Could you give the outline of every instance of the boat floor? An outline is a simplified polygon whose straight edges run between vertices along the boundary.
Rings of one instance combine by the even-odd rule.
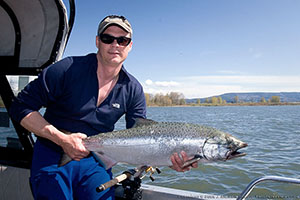
[[[31,200],[33,199],[30,188],[29,183],[30,170],[21,168],[11,167],[0,165],[0,199],[16,199]],[[142,200],[154,200],[152,199],[159,200],[161,199],[166,200],[175,200],[182,199],[186,200],[205,199],[217,199],[219,200],[226,199],[221,196],[213,195],[208,194],[176,189],[169,188],[151,185],[146,184],[142,184],[141,188],[142,190]],[[116,199],[123,199],[120,197],[118,197],[118,194],[116,194]],[[230,200],[227,197],[226,200]]]

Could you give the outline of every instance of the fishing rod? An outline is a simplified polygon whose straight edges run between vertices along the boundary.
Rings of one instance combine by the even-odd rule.
[[[132,182],[128,185],[132,185],[130,186],[134,188],[132,188],[130,189],[136,190],[140,187],[141,179],[142,179],[149,174],[150,174],[149,177],[153,182],[155,180],[152,175],[156,172],[159,174],[162,172],[157,168],[155,168],[151,166],[141,166],[141,167],[130,169],[124,172],[120,175],[109,181],[103,184],[102,184],[98,187],[96,189],[97,192],[101,192],[115,185],[124,181],[127,180],[131,181]],[[134,182],[135,182],[135,184],[131,183]],[[126,185],[126,184],[127,183],[123,184]]]
[[[155,180],[152,175],[156,172],[159,174],[162,172],[157,167],[155,168],[151,166],[143,165],[145,166],[137,167],[139,168],[130,169],[124,172],[120,175],[109,181],[103,184],[102,184],[98,187],[96,189],[97,192],[101,192],[127,179],[131,180],[133,176],[135,180],[136,179],[143,179],[149,172],[149,178],[153,181]],[[196,155],[195,156],[195,157],[184,164],[183,167],[185,167],[189,166],[203,158],[202,156]]]

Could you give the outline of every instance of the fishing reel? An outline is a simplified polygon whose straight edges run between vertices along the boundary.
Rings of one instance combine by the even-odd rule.
[[[99,192],[103,191],[113,186],[115,187],[115,194],[118,200],[119,199],[127,199],[138,200],[142,199],[142,190],[140,189],[141,185],[141,180],[147,176],[149,175],[150,180],[153,181],[155,180],[152,175],[156,172],[159,174],[162,172],[157,168],[155,168],[151,166],[142,166],[134,169],[130,169],[124,172],[120,175],[96,188],[96,191]]]
[[[140,179],[142,179],[148,175],[149,173],[149,177],[151,181],[154,181],[155,179],[152,175],[156,172],[159,174],[162,172],[158,169],[160,168],[155,167],[155,168],[151,166],[143,166],[145,167],[141,170],[144,172],[139,175],[140,177]]]

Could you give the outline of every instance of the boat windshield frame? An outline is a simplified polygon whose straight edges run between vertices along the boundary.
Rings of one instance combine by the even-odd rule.
[[[46,23],[50,23],[52,19],[57,19],[58,26],[53,27],[56,32],[56,37],[53,43],[46,50],[50,52],[49,56],[45,58],[42,62],[37,62],[31,65],[30,63],[23,66],[21,66],[22,54],[24,54],[24,45],[28,45],[28,41],[33,43],[37,41],[33,40],[27,40],[27,43],[22,40],[26,40],[27,35],[34,34],[29,32],[27,26],[27,31],[22,31],[22,19],[20,12],[24,12],[22,5],[11,0],[6,0],[4,1],[0,1],[0,13],[6,20],[0,21],[0,24],[10,24],[10,30],[7,30],[8,33],[0,34],[1,41],[7,39],[10,45],[0,45],[0,63],[1,67],[0,76],[0,95],[6,110],[9,110],[13,99],[16,97],[8,80],[7,75],[24,75],[28,76],[32,75],[36,76],[47,66],[61,59],[70,35],[74,23],[75,15],[75,4],[74,0],[69,0],[69,14],[62,0],[52,0],[52,2],[54,12],[44,14],[48,16]],[[32,134],[15,121],[11,119],[13,125],[20,141],[22,148],[0,147],[0,164],[24,168],[29,168],[31,164],[34,142]],[[49,0],[44,0],[44,4],[40,1],[31,0],[33,5],[35,5],[32,9],[40,8],[40,10],[25,11],[27,12],[47,12],[44,8],[48,8]],[[9,50],[5,49],[7,46],[13,47],[13,52],[7,53]],[[43,38],[47,32],[45,29],[42,33],[43,35],[38,38]],[[12,29],[14,33],[10,33]],[[44,43],[40,42],[42,46]]]

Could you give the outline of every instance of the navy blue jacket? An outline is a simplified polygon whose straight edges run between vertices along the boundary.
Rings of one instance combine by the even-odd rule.
[[[19,122],[28,114],[33,111],[38,111],[41,107],[46,107],[46,111],[44,117],[49,123],[60,129],[72,132],[81,132],[87,134],[88,136],[102,132],[112,131],[115,124],[124,113],[125,115],[127,129],[132,127],[135,122],[135,118],[146,118],[146,107],[143,89],[139,82],[122,67],[120,72],[118,81],[106,99],[97,107],[98,92],[97,65],[97,61],[96,54],[90,54],[86,56],[74,57],[66,58],[48,67],[38,77],[38,78],[29,84],[24,89],[13,102],[10,111],[11,116]]]
[[[41,108],[46,107],[44,118],[58,129],[73,132],[79,132],[87,134],[88,136],[106,132],[113,131],[114,125],[124,113],[125,115],[127,129],[134,125],[136,118],[146,118],[146,106],[145,99],[142,87],[139,82],[122,67],[120,72],[118,81],[105,100],[97,107],[98,92],[99,88],[97,74],[97,61],[96,54],[90,54],[86,56],[76,57],[68,57],[50,66],[42,71],[38,78],[28,84],[18,95],[11,105],[10,114],[12,118],[19,122],[28,114]],[[42,138],[38,138],[35,144],[31,170],[32,177],[44,170],[48,171],[48,166],[57,166],[62,154],[62,148],[49,140]]]

